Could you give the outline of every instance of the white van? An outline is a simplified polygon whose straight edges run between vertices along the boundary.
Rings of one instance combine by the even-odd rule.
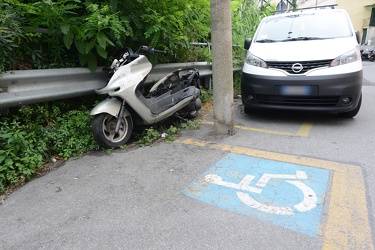
[[[295,110],[310,110],[334,112],[343,117],[354,117],[360,109],[362,98],[362,64],[359,46],[359,33],[354,30],[347,12],[339,9],[324,9],[318,10],[314,9],[276,15],[267,17],[262,20],[253,39],[245,39],[246,59],[242,70],[241,93],[245,113],[249,113],[252,109],[263,108]]]

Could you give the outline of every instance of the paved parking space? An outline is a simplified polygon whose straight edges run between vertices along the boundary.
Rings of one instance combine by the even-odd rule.
[[[324,238],[322,249],[357,249],[361,248],[370,249],[374,248],[372,240],[370,224],[368,214],[362,169],[358,166],[304,157],[274,153],[246,148],[219,144],[206,141],[187,139],[182,139],[177,142],[186,144],[217,149],[241,155],[245,155],[262,159],[273,160],[274,162],[255,165],[251,162],[245,163],[245,169],[252,169],[253,166],[258,170],[270,164],[274,167],[280,162],[285,162],[289,164],[297,164],[297,169],[302,170],[301,166],[310,166],[317,169],[329,170],[333,174],[329,185],[331,190],[326,193],[324,192],[320,195],[327,195],[324,203],[324,199],[315,202],[328,207],[326,219],[321,221],[318,216],[318,226]],[[289,215],[285,214],[280,215],[274,210],[270,212],[264,211],[264,214],[255,213],[255,217],[265,218],[273,223],[305,233],[313,237],[316,232],[312,229],[315,220],[303,220],[304,213],[309,211],[297,211],[296,214]],[[204,188],[208,188],[206,183],[201,188],[198,183],[202,181],[199,177],[196,182],[185,189],[185,193],[195,198],[202,199],[206,198],[202,194]],[[321,173],[317,177],[316,183],[327,177]],[[287,171],[279,166],[276,166],[276,172]],[[248,204],[251,207],[250,212],[254,213],[259,206],[253,207]],[[293,196],[293,194],[289,189],[286,196]],[[215,203],[212,197],[209,197],[209,203]],[[285,220],[297,220],[293,223],[285,222]],[[219,194],[220,199],[225,199],[224,194]],[[243,214],[243,209],[236,208],[236,210]],[[219,168],[223,170],[223,163],[219,163]],[[297,221],[303,221],[302,225],[298,225]],[[307,181],[311,187],[312,179]],[[289,176],[284,179],[294,179]],[[272,217],[268,213],[276,216]],[[292,170],[295,171],[294,165]],[[319,208],[319,212],[323,211]]]
[[[238,129],[251,131],[263,133],[279,135],[294,136],[306,137],[308,136],[312,126],[312,122],[308,121],[304,122],[300,127],[296,126],[295,131],[295,133],[291,132],[273,130],[269,129],[259,128],[253,127],[249,127],[242,125],[234,125],[235,129]],[[213,125],[213,122],[205,121],[202,122],[205,124],[209,124]]]
[[[159,143],[149,147],[118,150],[109,155],[102,152],[94,152],[79,159],[72,159],[47,175],[32,181],[10,195],[0,209],[0,249],[214,249],[373,249],[375,211],[375,128],[375,90],[371,75],[366,73],[367,84],[363,89],[363,103],[360,113],[353,119],[340,119],[336,115],[292,112],[262,112],[249,115],[243,114],[240,105],[236,105],[235,114],[236,132],[233,136],[214,135],[210,119],[198,130],[184,131],[179,139],[172,143]]]

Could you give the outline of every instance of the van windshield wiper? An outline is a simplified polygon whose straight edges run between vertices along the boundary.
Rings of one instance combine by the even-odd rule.
[[[266,43],[279,42],[277,40],[267,39],[258,39],[260,40],[256,40],[256,42],[262,43]]]
[[[324,38],[316,37],[292,37],[294,38],[289,38],[279,41],[281,42],[294,41],[309,40],[320,40]]]

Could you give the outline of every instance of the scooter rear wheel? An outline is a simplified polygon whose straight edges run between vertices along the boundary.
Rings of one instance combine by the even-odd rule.
[[[198,115],[198,110],[193,110],[195,111],[191,111],[187,114],[187,118],[190,119],[195,119]]]
[[[115,130],[118,118],[106,113],[102,113],[95,116],[92,122],[92,129],[94,137],[98,144],[102,148],[117,148],[126,144],[130,137],[132,132],[133,126],[132,119],[130,115],[123,116],[121,122],[120,130],[116,135]]]

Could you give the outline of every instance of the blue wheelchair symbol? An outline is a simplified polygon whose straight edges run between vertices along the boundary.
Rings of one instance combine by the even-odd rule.
[[[238,213],[256,218],[296,231],[312,236],[316,236],[320,225],[320,221],[329,175],[329,171],[325,169],[321,169],[288,163],[233,154],[229,154],[219,161],[195,181],[186,187],[182,192],[186,195],[204,202],[213,205]]]
[[[317,198],[314,190],[309,187],[304,183],[298,180],[307,180],[308,178],[304,171],[297,171],[296,175],[278,174],[264,174],[261,178],[256,184],[256,186],[261,187],[265,187],[272,178],[285,179],[287,183],[293,185],[299,189],[303,192],[304,198],[300,203],[294,205],[294,208],[301,212],[306,212],[316,207],[317,203]],[[267,204],[263,204],[257,201],[251,197],[248,193],[237,191],[236,193],[238,197],[242,202],[250,207],[254,208],[261,211],[273,214],[286,215],[293,215],[296,213],[289,207],[278,207]],[[205,175],[206,182],[227,187],[259,194],[262,192],[262,189],[248,186],[256,176],[250,175],[246,175],[244,179],[238,184],[223,181],[221,177],[215,174]]]

